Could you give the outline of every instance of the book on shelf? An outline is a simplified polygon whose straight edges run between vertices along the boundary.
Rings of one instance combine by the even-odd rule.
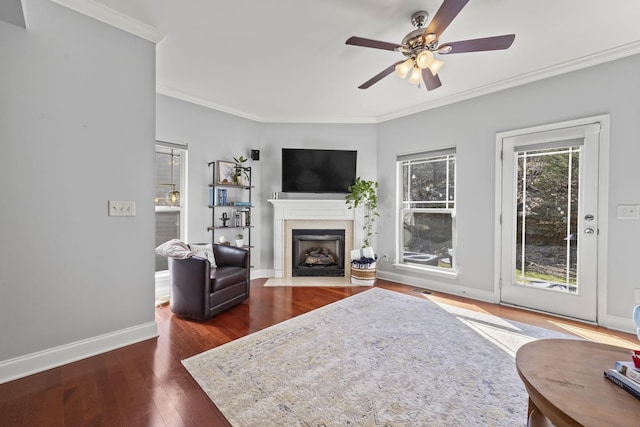
[[[215,204],[215,199],[214,195],[215,191],[214,188],[210,188],[209,191],[210,192],[209,197],[209,206],[214,206]]]
[[[227,189],[217,189],[217,205],[220,206],[226,206],[227,204]]]
[[[623,389],[638,399],[640,399],[640,385],[631,380],[616,370],[612,368],[604,371],[604,376]]]
[[[229,204],[230,206],[243,207],[249,207],[251,206],[251,202],[245,201],[236,201],[234,202],[230,202]]]
[[[636,368],[633,362],[623,361],[615,361],[615,369],[626,377],[637,383],[640,387],[640,370]]]

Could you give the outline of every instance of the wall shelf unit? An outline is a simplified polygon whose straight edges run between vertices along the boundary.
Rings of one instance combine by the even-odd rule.
[[[212,243],[218,243],[221,236],[231,245],[236,246],[236,235],[243,234],[243,243],[241,247],[249,251],[253,247],[251,241],[251,234],[253,227],[251,223],[251,212],[253,208],[252,200],[251,167],[247,168],[248,179],[241,183],[229,181],[219,182],[217,171],[218,163],[214,161],[207,164],[212,170],[212,180],[209,186],[209,207],[211,211],[211,224],[207,227],[207,231],[211,232]]]

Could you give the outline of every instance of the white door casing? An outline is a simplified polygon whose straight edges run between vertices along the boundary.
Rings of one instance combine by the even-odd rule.
[[[496,139],[498,158],[496,176],[496,206],[498,217],[496,228],[496,295],[499,302],[592,322],[598,322],[598,313],[603,312],[606,303],[602,277],[606,277],[606,226],[606,205],[601,206],[606,197],[607,167],[601,167],[600,161],[608,152],[608,116],[598,117],[498,134]],[[539,287],[523,280],[524,268],[516,275],[516,237],[517,223],[516,194],[517,160],[519,154],[533,152],[546,153],[540,150],[557,150],[563,147],[579,146],[580,156],[577,227],[570,238],[577,239],[576,286],[566,287]],[[564,292],[549,289],[566,288]],[[523,226],[520,231],[524,235]]]

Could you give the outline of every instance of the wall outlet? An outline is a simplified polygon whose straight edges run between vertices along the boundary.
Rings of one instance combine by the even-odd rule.
[[[640,205],[617,205],[617,219],[640,219]]]
[[[636,304],[640,304],[640,289],[636,288],[634,291],[635,295],[635,302]]]
[[[135,201],[116,201],[108,200],[108,216],[132,217],[135,216]]]

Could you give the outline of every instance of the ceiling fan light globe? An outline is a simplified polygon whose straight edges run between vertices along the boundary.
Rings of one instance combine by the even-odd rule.
[[[434,60],[434,58],[432,52],[428,50],[424,50],[417,55],[416,59],[416,63],[419,68],[422,69],[429,67]]]
[[[444,61],[442,61],[434,59],[433,61],[428,68],[429,68],[434,76],[436,76],[438,72],[442,67],[444,65]]]
[[[428,33],[430,34],[425,34],[423,37],[424,43],[428,45],[429,44],[430,44],[437,39],[437,38],[436,34],[432,33]]]
[[[396,73],[401,79],[405,79],[408,73],[413,69],[414,65],[413,59],[412,58],[408,58],[407,60],[397,65],[396,65],[395,69]]]
[[[418,67],[414,67],[411,75],[409,79],[409,82],[413,84],[419,84],[421,80],[421,69]]]

